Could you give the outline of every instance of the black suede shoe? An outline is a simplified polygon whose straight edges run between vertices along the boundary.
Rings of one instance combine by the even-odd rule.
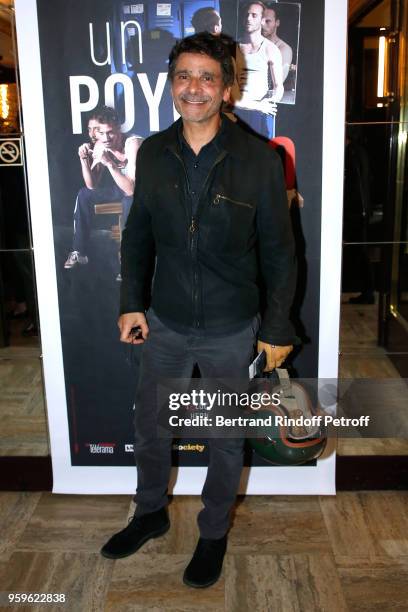
[[[227,535],[219,539],[208,539],[200,538],[193,556],[183,575],[183,580],[186,585],[196,588],[203,588],[211,586],[217,582],[221,574],[223,561],[227,546]]]
[[[126,557],[134,553],[146,543],[149,539],[158,537],[165,534],[168,530],[170,525],[166,508],[164,507],[157,511],[143,515],[139,517],[134,516],[125,529],[113,535],[101,550],[101,554],[106,558],[114,559]]]

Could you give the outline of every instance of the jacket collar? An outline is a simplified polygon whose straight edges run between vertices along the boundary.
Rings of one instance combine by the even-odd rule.
[[[233,157],[243,160],[247,159],[247,153],[248,149],[247,142],[247,138],[244,130],[237,125],[224,114],[222,114],[222,131],[218,143],[219,147],[224,150]],[[162,133],[164,148],[168,149],[177,155],[181,155],[181,151],[178,134],[182,124],[182,119],[180,118]]]

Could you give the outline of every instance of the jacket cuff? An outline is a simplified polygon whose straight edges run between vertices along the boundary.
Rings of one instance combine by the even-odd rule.
[[[121,288],[119,315],[134,312],[145,312],[146,308],[146,300],[141,297],[136,295],[123,285]]]
[[[268,344],[279,346],[288,346],[292,345],[294,346],[302,344],[301,339],[295,335],[294,330],[288,329],[287,330],[275,333],[272,331],[264,329],[262,325],[258,335],[258,340]]]

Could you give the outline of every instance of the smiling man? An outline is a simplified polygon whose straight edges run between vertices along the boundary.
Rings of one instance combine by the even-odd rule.
[[[122,342],[141,344],[140,374],[135,405],[135,457],[137,468],[136,512],[130,524],[105,544],[101,553],[108,558],[120,558],[134,553],[149,539],[163,534],[169,529],[167,490],[171,466],[171,440],[157,436],[158,405],[157,384],[164,378],[190,378],[195,365],[204,378],[235,378],[238,384],[248,379],[248,368],[258,336],[258,349],[267,352],[267,370],[280,365],[291,350],[295,337],[288,317],[295,284],[294,250],[281,163],[274,151],[219,113],[222,103],[228,101],[234,76],[233,64],[226,43],[208,33],[201,33],[182,40],[172,50],[169,60],[169,75],[174,103],[182,118],[166,130],[147,139],[140,148],[134,200],[122,240],[122,273],[120,330]],[[242,469],[243,439],[214,437],[208,440],[210,457],[207,475],[202,493],[203,508],[198,517],[200,537],[192,559],[184,573],[184,582],[191,587],[208,587],[219,579],[226,550],[230,511],[235,501]],[[258,279],[261,275],[267,290],[268,304],[260,322]],[[141,338],[137,339],[131,331],[140,326]]]

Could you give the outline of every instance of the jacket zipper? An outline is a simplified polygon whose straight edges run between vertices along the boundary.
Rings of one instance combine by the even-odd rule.
[[[243,206],[243,207],[254,208],[251,204],[235,200],[226,196],[217,193],[213,201],[214,206],[215,205],[219,205],[221,199],[232,203],[236,205]]]
[[[193,283],[192,294],[193,310],[195,314],[194,325],[196,328],[200,328],[200,322],[197,317],[198,295],[198,269],[195,261],[197,248],[197,238],[196,233],[198,229],[198,209],[197,211],[197,217],[192,216],[189,227],[190,239],[190,247],[193,263]],[[212,172],[216,165],[226,156],[226,152],[224,150],[218,157],[210,169],[202,187],[198,200],[199,203]],[[176,157],[180,162],[182,164],[186,180],[188,192],[190,192],[190,186],[186,169],[182,158],[177,153],[173,151]]]

